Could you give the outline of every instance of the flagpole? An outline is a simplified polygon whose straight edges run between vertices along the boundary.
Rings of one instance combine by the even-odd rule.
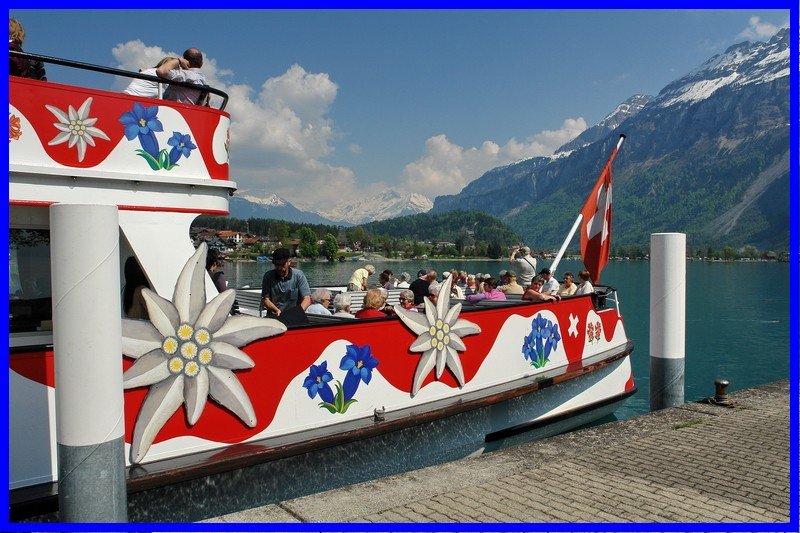
[[[583,218],[582,214],[579,214],[574,223],[566,239],[562,245],[555,259],[550,267],[551,275],[555,276],[556,270],[561,259],[579,226]]]

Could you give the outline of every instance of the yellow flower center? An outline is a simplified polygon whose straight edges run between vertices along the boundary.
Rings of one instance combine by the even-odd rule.
[[[182,371],[184,367],[184,360],[179,357],[173,357],[168,361],[169,370],[173,373],[178,373]]]
[[[212,359],[213,353],[210,348],[202,348],[199,352],[198,356],[198,360],[201,364],[206,365],[210,363]]]
[[[177,333],[177,337],[181,340],[186,341],[191,339],[194,332],[193,328],[187,324],[182,324],[178,329]]]
[[[191,361],[186,364],[184,371],[185,374],[190,377],[196,377],[199,372],[201,367],[196,361]]]
[[[176,353],[178,349],[179,344],[177,340],[173,337],[168,337],[163,340],[162,346],[162,350],[168,355],[172,355]]]
[[[192,359],[196,357],[198,353],[198,348],[196,344],[192,342],[187,342],[182,345],[180,350],[181,352],[181,356],[186,359]]]
[[[429,333],[432,337],[433,336],[436,334],[436,328],[433,324],[429,329]]]
[[[211,335],[209,331],[204,328],[200,328],[195,332],[194,337],[195,341],[200,345],[204,345],[208,344],[211,340]]]

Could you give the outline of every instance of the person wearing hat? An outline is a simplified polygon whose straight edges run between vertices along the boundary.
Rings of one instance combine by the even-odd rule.
[[[362,268],[355,270],[348,284],[348,291],[367,291],[367,280],[369,276],[375,272],[375,266],[369,264]]]
[[[285,312],[296,307],[300,307],[304,313],[311,304],[310,288],[305,274],[300,270],[291,268],[290,251],[286,248],[277,248],[272,255],[272,262],[275,268],[266,272],[263,277],[261,298],[268,317],[279,317]]]
[[[519,277],[520,283],[523,287],[527,287],[531,282],[536,273],[537,262],[530,252],[530,248],[526,246],[515,246],[510,254],[509,261],[512,265],[516,265],[516,269],[519,273]],[[522,257],[516,257],[519,252]]]
[[[541,292],[545,294],[552,295],[557,295],[559,290],[560,286],[557,280],[551,275],[551,271],[547,268],[543,268],[540,272],[540,275],[544,281],[543,288],[542,286]]]
[[[516,274],[512,271],[505,271],[505,273],[502,286],[498,286],[498,290],[499,290],[507,295],[522,295],[524,292],[524,288],[517,283],[517,279]]]

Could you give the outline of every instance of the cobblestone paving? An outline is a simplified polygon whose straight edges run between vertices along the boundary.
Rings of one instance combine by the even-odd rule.
[[[731,395],[741,406],[735,409],[699,404],[691,404],[507,449],[477,457],[368,482],[217,518],[217,522],[263,521],[280,522],[610,522],[788,522],[789,516],[789,381],[783,381]]]

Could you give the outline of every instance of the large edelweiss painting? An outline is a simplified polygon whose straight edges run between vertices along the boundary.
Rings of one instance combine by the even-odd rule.
[[[177,280],[172,301],[168,301],[149,289],[142,290],[150,320],[122,319],[123,355],[137,360],[123,375],[123,385],[126,389],[144,386],[151,387],[138,413],[131,444],[130,459],[133,464],[141,462],[159,431],[181,405],[185,403],[187,422],[193,426],[199,419],[209,397],[232,412],[250,427],[256,426],[256,416],[249,398],[233,371],[252,368],[255,364],[249,356],[238,348],[255,340],[283,333],[287,327],[275,320],[241,315],[229,316],[236,290],[226,290],[207,303],[205,287],[207,245],[203,242],[185,265]]]

